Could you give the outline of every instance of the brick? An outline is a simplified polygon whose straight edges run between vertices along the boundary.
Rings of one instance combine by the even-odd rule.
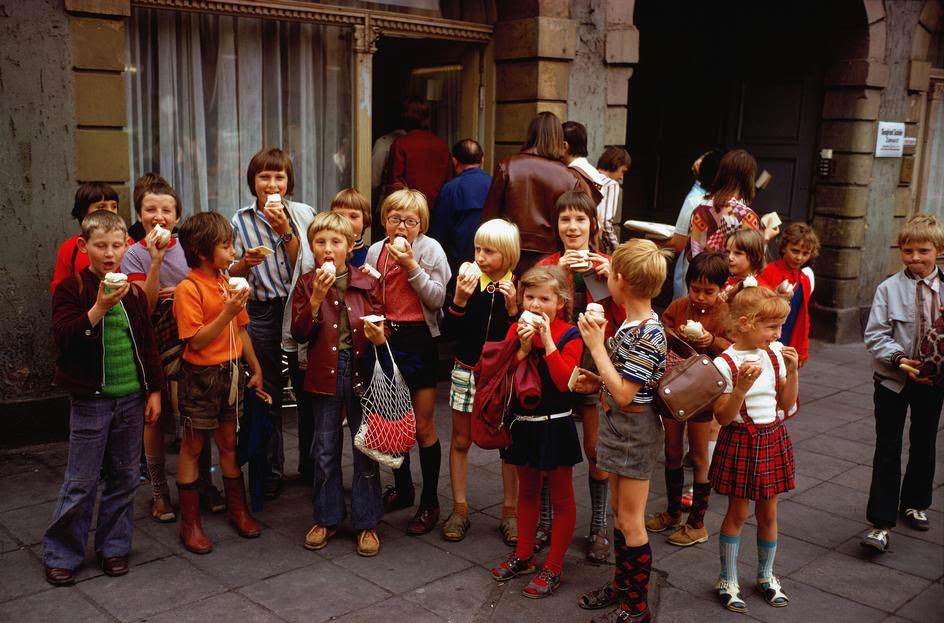
[[[499,20],[503,21],[542,16],[562,18],[567,19],[571,17],[571,0],[500,0],[497,4]]]
[[[92,73],[78,72],[74,74],[76,123],[80,125],[124,127],[127,122],[125,84],[123,75],[115,73]]]
[[[908,90],[915,91],[925,92],[929,89],[931,64],[929,61],[919,60],[912,59],[910,62]]]
[[[70,31],[72,40],[73,64],[74,68],[87,69],[120,71],[124,69],[124,22],[120,20],[89,18],[70,17]]]
[[[494,147],[494,160],[495,164],[506,158],[519,153],[521,149],[521,142],[515,142],[513,143],[496,143]]]
[[[874,152],[876,138],[877,126],[874,122],[866,121],[824,121],[822,124],[820,145],[824,148],[832,149],[837,151],[863,153],[870,154]]]
[[[824,97],[823,112],[823,119],[877,120],[879,115],[879,108],[881,101],[881,90],[864,88],[852,90],[827,90]]]
[[[920,23],[915,29],[912,39],[911,59],[924,59],[928,58],[928,53],[932,37],[931,32],[927,30]]]
[[[918,124],[922,122],[923,104],[925,98],[924,94],[919,92],[907,95],[906,103],[907,105],[904,122],[911,124]]]
[[[866,227],[866,222],[864,218],[847,219],[828,216],[815,216],[812,224],[818,235],[823,246],[858,248],[863,246]]]
[[[833,175],[829,178],[830,182],[861,185],[867,185],[871,182],[872,166],[874,158],[870,155],[858,154],[834,154],[835,168]]]
[[[496,23],[494,34],[496,60],[504,60],[534,58],[544,58],[569,60],[574,58],[576,45],[576,22],[568,19],[545,17],[537,17]]]
[[[604,145],[624,145],[627,141],[627,122],[628,112],[625,106],[611,106],[606,108],[606,121],[604,137]]]
[[[605,42],[605,59],[608,64],[631,64],[639,62],[639,31],[634,27],[623,28],[607,30]]]
[[[866,11],[867,19],[867,24],[872,24],[885,18],[885,9],[883,0],[863,0],[863,4]]]
[[[899,184],[909,185],[913,182],[915,160],[914,156],[908,156],[906,155],[901,158],[899,177]]]
[[[825,85],[848,86],[863,86],[886,87],[888,79],[888,66],[878,61],[869,59],[854,59],[834,62],[830,67],[824,81]]]
[[[90,181],[97,180],[113,182],[129,180],[130,174],[129,168],[128,135],[125,131],[108,129],[78,129],[75,136],[75,143],[77,163],[77,175],[78,181]]]
[[[857,279],[835,279],[817,275],[816,282],[816,288],[814,294],[816,301],[823,305],[836,308],[849,307],[856,305],[860,287]]]
[[[908,187],[900,187],[895,189],[894,206],[894,215],[897,217],[907,216],[911,211],[913,203],[911,189]]]
[[[500,103],[496,104],[495,125],[495,141],[500,142],[520,142],[525,139],[528,126],[532,119],[540,112],[549,111],[558,116],[562,121],[567,119],[567,102],[534,101],[536,102],[510,103]]]
[[[899,249],[895,248],[887,249],[887,260],[885,270],[885,276],[891,275],[900,270],[902,267],[901,255]],[[901,226],[905,220],[903,217],[900,221],[895,223],[894,230],[894,235],[896,239]]]
[[[629,67],[612,66],[607,68],[606,73],[607,84],[606,89],[606,104],[611,106],[614,105],[628,105],[628,99],[629,81],[633,74],[633,69]]]
[[[567,101],[571,63],[565,62],[540,60],[535,61],[496,64],[496,91],[497,101],[520,100],[548,100]]]
[[[820,215],[851,217],[864,217],[867,213],[869,193],[869,189],[862,187],[840,186],[832,186],[820,184],[816,186],[814,193],[815,214]]]
[[[634,22],[634,3],[626,0],[607,0],[603,3],[606,5],[606,11],[605,18],[607,27],[619,25],[632,25]]]
[[[939,3],[931,2],[925,2],[919,21],[922,26],[930,32],[937,32],[942,24],[942,17],[944,17],[944,8]]]
[[[823,247],[817,262],[817,275],[837,278],[854,278],[858,276],[861,266],[861,249],[842,249]]]
[[[131,188],[126,184],[111,184],[118,194],[119,196],[119,206],[118,213],[126,222],[129,226],[133,223],[132,216],[133,209],[131,192]]]
[[[887,22],[883,20],[878,22],[870,24],[867,43],[868,47],[866,58],[881,60],[885,58],[885,53],[887,34]],[[853,40],[859,37],[852,37]]]
[[[65,0],[65,8],[67,12],[120,16],[126,17],[130,16],[130,0]]]

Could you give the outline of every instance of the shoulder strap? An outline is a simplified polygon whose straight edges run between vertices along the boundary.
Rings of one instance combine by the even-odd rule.
[[[570,326],[556,343],[556,349],[561,350],[564,345],[576,338],[579,337],[579,329],[574,326]]]
[[[779,362],[774,351],[767,346],[766,351],[771,362],[775,378],[775,400],[779,396],[781,387],[780,386],[780,378],[779,374],[780,370]]]
[[[721,357],[728,365],[732,379],[732,389],[737,384],[738,374],[738,369],[733,360],[727,353],[722,353]],[[753,421],[748,415],[746,407],[746,396],[745,399],[742,403],[739,412],[739,414],[751,433],[752,435],[755,429]]]

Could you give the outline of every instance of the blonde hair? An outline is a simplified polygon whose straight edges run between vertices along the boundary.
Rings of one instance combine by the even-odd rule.
[[[562,320],[569,320],[572,309],[572,294],[567,275],[562,268],[556,265],[539,265],[531,268],[522,275],[518,292],[518,304],[520,309],[523,305],[523,297],[526,289],[530,287],[551,286],[556,295],[564,304],[558,316]]]
[[[329,211],[316,214],[309,226],[307,232],[307,237],[310,246],[316,234],[322,231],[331,231],[343,235],[351,244],[355,244],[355,234],[352,225],[348,219],[333,211]]]
[[[480,225],[475,234],[474,239],[474,244],[492,247],[502,255],[503,262],[503,270],[513,270],[517,265],[520,258],[520,234],[517,226],[503,218],[494,218]]]
[[[631,292],[635,295],[643,298],[652,299],[658,295],[666,278],[667,268],[666,251],[658,248],[652,241],[643,239],[632,239],[620,245],[613,254],[611,260],[611,269],[620,275],[627,283]]]
[[[385,225],[390,212],[400,210],[417,212],[420,222],[420,233],[426,233],[428,229],[430,217],[428,204],[425,196],[421,191],[406,188],[395,191],[386,197],[383,202],[381,208],[381,220]]]
[[[936,217],[928,214],[919,213],[907,221],[902,227],[898,236],[898,246],[900,247],[909,243],[931,242],[938,251],[944,249],[944,230]]]
[[[371,208],[370,203],[366,197],[354,188],[346,188],[339,191],[333,198],[330,205],[330,210],[342,209],[360,210],[365,228],[371,225]]]
[[[85,216],[81,223],[82,236],[85,240],[89,240],[96,231],[103,233],[110,233],[114,231],[119,231],[127,234],[127,226],[125,222],[121,217],[114,213],[106,210],[99,210]]]
[[[732,333],[740,333],[738,319],[742,317],[746,318],[749,327],[754,328],[760,322],[776,320],[784,322],[790,313],[790,304],[782,297],[768,288],[758,286],[756,287],[747,287],[738,292],[729,303],[729,328]]]

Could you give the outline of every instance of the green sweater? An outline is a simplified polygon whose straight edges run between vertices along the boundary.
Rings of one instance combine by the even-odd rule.
[[[134,346],[130,333],[130,328],[127,317],[122,305],[118,303],[109,310],[103,319],[104,373],[104,383],[102,392],[105,396],[114,397],[120,397],[141,391],[141,385],[138,375],[135,359]]]

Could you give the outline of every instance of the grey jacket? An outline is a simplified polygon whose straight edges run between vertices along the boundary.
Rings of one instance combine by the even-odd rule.
[[[414,257],[419,266],[409,273],[408,279],[423,305],[424,318],[432,336],[437,338],[440,334],[439,321],[446,294],[446,285],[452,276],[445,252],[436,240],[420,233],[412,244]],[[377,262],[386,239],[371,245],[367,253],[366,262],[378,270]]]

